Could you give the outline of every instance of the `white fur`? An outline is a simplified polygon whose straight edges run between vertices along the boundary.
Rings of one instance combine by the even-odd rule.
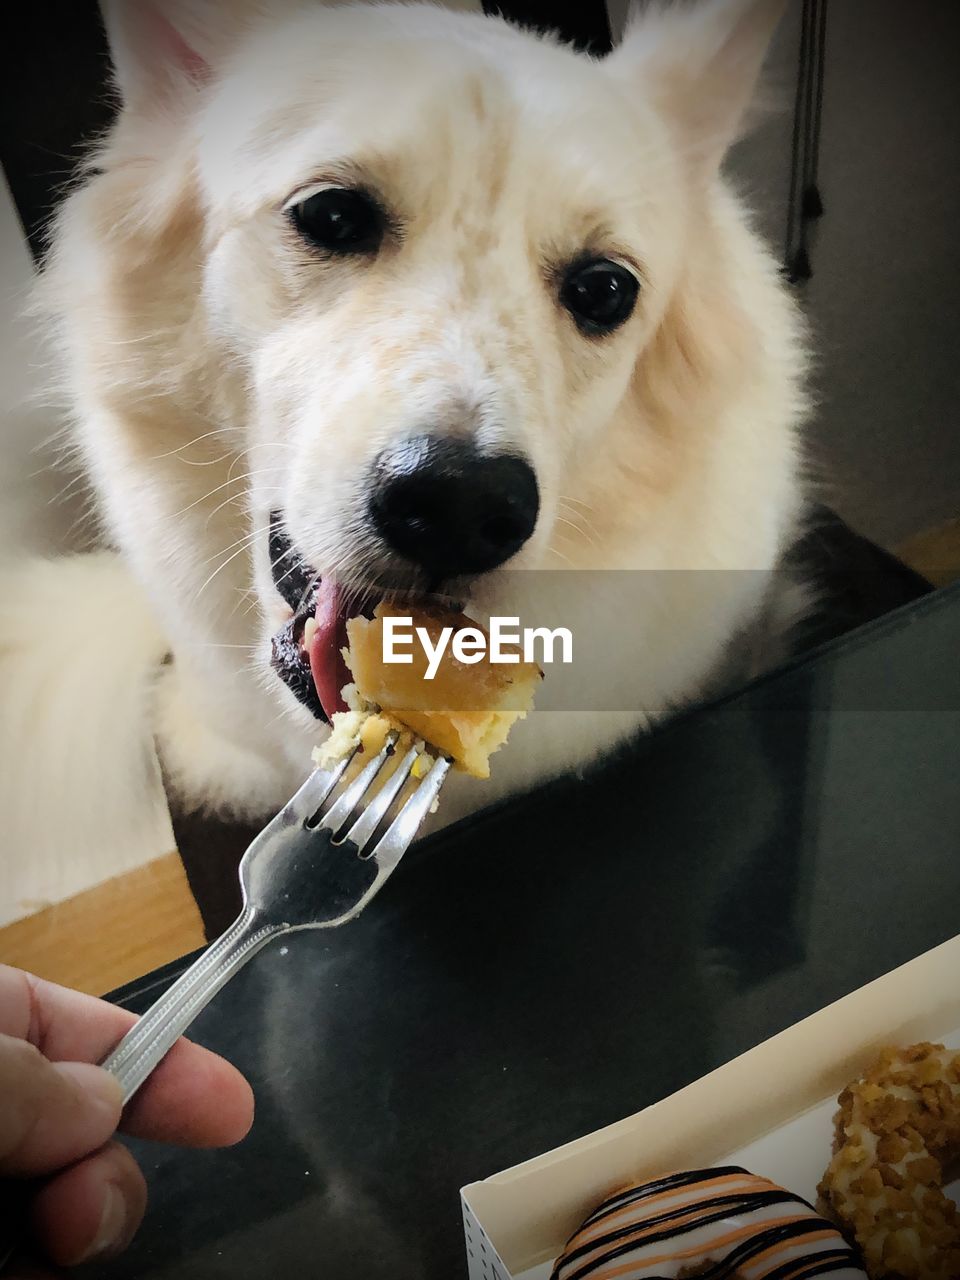
[[[0,811],[3,815],[3,891],[0,895],[0,925],[171,851],[174,846],[152,739],[154,687],[168,645],[159,625],[118,556],[105,552],[52,560],[29,560],[0,569],[0,685],[3,689],[3,713],[0,719]]]
[[[521,604],[531,626],[559,612],[572,632],[597,625],[591,592],[569,593],[562,568],[648,570],[636,617],[620,620],[606,675],[628,711],[536,713],[516,729],[487,786],[455,779],[441,811],[447,819],[562,769],[578,766],[706,687],[738,637],[760,625],[770,605],[772,574],[793,532],[799,506],[797,427],[803,413],[803,343],[796,313],[718,165],[740,126],[780,5],[763,0],[719,0],[639,17],[619,50],[603,64],[486,18],[418,5],[335,9],[246,3],[165,6],[179,33],[147,23],[154,5],[110,5],[110,26],[126,108],[97,156],[98,169],[62,210],[44,300],[66,358],[65,381],[106,524],[159,619],[176,664],[160,678],[153,720],[142,719],[150,676],[143,662],[111,669],[118,714],[137,709],[137,732],[157,731],[166,768],[185,801],[243,814],[280,804],[305,771],[319,728],[267,668],[268,640],[285,615],[270,579],[265,531],[268,510],[280,505],[297,544],[321,572],[358,573],[380,554],[362,521],[366,468],[385,444],[429,426],[524,449],[537,469],[542,509],[536,532],[509,570],[538,569]],[[282,209],[301,193],[356,169],[379,188],[404,226],[404,240],[372,264],[319,261],[292,239]],[[584,340],[557,303],[548,272],[588,247],[632,261],[644,280],[636,315],[603,342]],[[476,586],[477,607],[502,613],[523,575],[495,572]],[[93,744],[72,784],[94,787],[104,750]],[[88,611],[92,662],[104,614]],[[80,743],[63,747],[66,761],[81,761]]]

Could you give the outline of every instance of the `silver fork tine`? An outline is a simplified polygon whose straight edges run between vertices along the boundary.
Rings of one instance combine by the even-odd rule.
[[[410,749],[377,794],[364,809],[361,815],[347,833],[347,838],[357,845],[358,849],[362,851],[384,818],[409,776],[420,753],[420,748],[415,744]]]
[[[390,734],[378,754],[366,765],[338,799],[329,807],[319,825],[332,832],[336,832],[350,816],[362,799],[374,781],[387,759],[393,752],[398,735]]]
[[[282,819],[285,815],[305,821],[317,812],[337,783],[354,757],[355,752],[340,760],[330,769],[315,769],[281,811],[277,818]]]
[[[400,812],[373,850],[373,856],[384,873],[391,871],[413,840],[436,799],[450,766],[450,761],[441,755],[435,762],[412,796],[406,801]]]

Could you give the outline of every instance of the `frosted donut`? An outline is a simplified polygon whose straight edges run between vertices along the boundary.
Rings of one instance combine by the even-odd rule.
[[[674,1174],[616,1192],[595,1209],[568,1242],[554,1266],[551,1280],[669,1280],[702,1276],[714,1280],[809,1280],[826,1275],[833,1280],[866,1280],[855,1252],[836,1228],[805,1201],[773,1183],[735,1166]]]
[[[926,1042],[906,1049],[885,1049],[864,1076],[842,1092],[835,1122],[834,1155],[820,1185],[821,1205],[858,1242],[872,1278],[896,1277],[900,1280],[956,1280],[960,1275],[960,1210],[942,1191],[944,1168],[960,1159],[960,1054]]]

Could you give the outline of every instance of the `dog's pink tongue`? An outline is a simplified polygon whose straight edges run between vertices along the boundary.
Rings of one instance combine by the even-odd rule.
[[[311,642],[309,656],[312,675],[320,702],[329,720],[335,712],[348,710],[340,691],[352,680],[341,651],[347,644],[346,617],[343,611],[343,600],[334,581],[322,580],[317,596],[315,615],[317,626]]]

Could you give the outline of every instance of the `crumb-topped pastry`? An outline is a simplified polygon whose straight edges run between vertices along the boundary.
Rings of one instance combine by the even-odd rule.
[[[513,724],[528,713],[543,673],[535,663],[519,660],[515,663],[492,663],[488,644],[479,662],[460,662],[448,644],[433,679],[427,679],[428,655],[422,644],[414,643],[403,650],[411,656],[412,662],[391,664],[384,661],[384,619],[411,618],[413,628],[423,627],[435,647],[444,628],[472,628],[488,640],[485,630],[465,615],[431,608],[395,606],[384,602],[377,605],[372,618],[354,617],[345,624],[349,644],[343,655],[354,681],[342,691],[350,709],[332,716],[333,735],[318,751],[321,764],[340,757],[366,738],[382,741],[392,724],[409,731],[452,759],[459,769],[481,779],[490,776],[489,756],[505,743]]]
[[[942,1191],[945,1169],[960,1160],[960,1053],[924,1042],[905,1049],[885,1048],[867,1072],[841,1093],[835,1123],[834,1154],[819,1188],[823,1207],[857,1240],[873,1280],[958,1280],[960,1276],[960,1209]]]
[[[708,1277],[712,1280],[809,1280],[826,1275],[832,1280],[866,1280],[855,1253],[836,1228],[805,1201],[773,1183],[735,1166],[677,1173],[617,1191],[595,1209],[569,1241],[554,1266],[551,1280],[686,1280],[690,1277]]]

